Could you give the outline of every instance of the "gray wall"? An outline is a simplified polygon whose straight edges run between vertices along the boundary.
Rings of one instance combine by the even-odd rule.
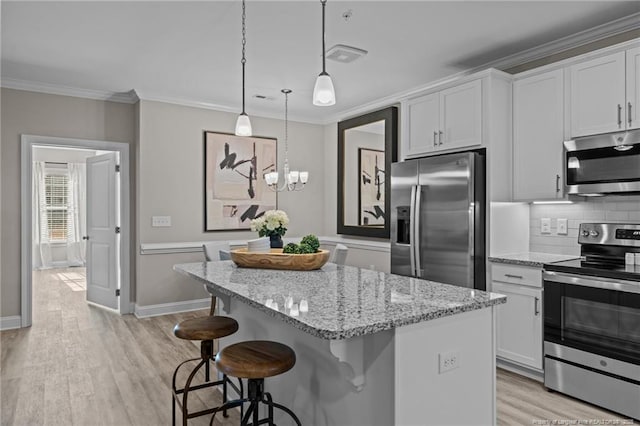
[[[530,251],[537,252],[578,255],[580,251],[577,241],[579,224],[585,222],[621,222],[640,223],[640,196],[607,196],[590,199],[572,204],[548,205],[531,205],[530,214]],[[568,235],[557,235],[557,218],[568,218]],[[551,234],[540,234],[540,222],[541,218],[551,218]]]
[[[218,232],[204,232],[203,179],[203,130],[233,133],[237,114],[142,100],[139,108],[138,217],[138,244],[147,243],[216,240],[238,240],[254,238],[258,235],[250,231]],[[324,216],[325,174],[335,174],[334,170],[325,170],[324,126],[289,122],[289,160],[293,170],[309,170],[310,177],[305,189],[299,192],[282,192],[278,194],[278,208],[287,211],[291,221],[286,237],[300,237],[309,233],[323,234]],[[142,306],[204,298],[206,294],[201,285],[190,279],[177,275],[171,268],[174,263],[203,260],[200,253],[187,254],[137,255],[138,266],[136,304]],[[254,135],[278,138],[278,164],[281,168],[284,158],[284,129],[282,120],[262,118],[251,116]],[[167,215],[172,217],[172,228],[151,228],[151,217],[155,215]]]
[[[121,142],[133,144],[135,140],[135,118],[134,105],[23,91],[1,88],[1,119],[2,123],[0,149],[1,153],[1,172],[2,212],[1,219],[2,237],[1,242],[0,303],[0,313],[2,317],[20,315],[20,255],[21,251],[20,228],[21,215],[20,200],[20,136],[24,134]],[[132,207],[135,194],[132,190]],[[135,164],[135,156],[131,164]]]

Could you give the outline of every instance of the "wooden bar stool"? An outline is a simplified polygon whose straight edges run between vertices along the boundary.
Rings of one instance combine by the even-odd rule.
[[[273,418],[273,411],[274,407],[284,411],[300,426],[301,422],[291,410],[284,406],[273,401],[271,396],[268,392],[264,392],[264,379],[287,372],[295,365],[296,359],[295,352],[289,347],[280,343],[269,341],[245,341],[228,346],[219,351],[215,359],[217,370],[229,376],[248,379],[248,392],[247,397],[228,402],[215,410],[210,422],[211,426],[217,412],[241,405],[246,402],[251,403],[242,417],[240,426],[256,426],[262,424],[274,425]],[[260,421],[258,408],[261,403],[268,407],[268,417]],[[252,417],[252,423],[248,422]]]
[[[215,308],[215,298],[212,297],[211,315],[206,317],[190,319],[178,323],[174,328],[174,335],[179,338],[187,340],[201,340],[201,357],[187,360],[178,365],[174,372],[172,382],[172,391],[173,395],[172,402],[172,424],[175,426],[176,402],[182,411],[183,426],[187,424],[188,419],[217,412],[216,408],[202,410],[192,413],[188,412],[188,394],[192,391],[209,387],[222,385],[223,391],[223,406],[227,401],[227,385],[231,385],[239,395],[243,396],[242,382],[238,388],[225,374],[221,380],[210,382],[210,362],[215,358],[213,340],[231,335],[238,330],[238,324],[233,318],[212,315]],[[189,375],[184,387],[179,390],[176,385],[176,379],[178,372],[184,364],[200,360]],[[196,374],[205,365],[205,383],[193,386],[190,385]],[[222,413],[227,418],[226,407]]]

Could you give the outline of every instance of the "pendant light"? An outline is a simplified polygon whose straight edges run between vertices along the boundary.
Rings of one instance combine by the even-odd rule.
[[[298,191],[303,189],[308,180],[309,174],[307,171],[290,171],[288,159],[288,95],[293,92],[289,89],[282,89],[281,91],[285,96],[285,157],[283,171],[283,175],[284,181],[281,187],[278,187],[278,170],[264,174],[264,180],[270,189],[276,192],[280,192],[285,190],[292,191]]]
[[[249,117],[245,111],[245,70],[246,58],[245,54],[246,38],[246,11],[245,0],[242,0],[242,57],[241,61],[242,67],[242,112],[238,117],[235,129],[235,135],[240,136],[252,136],[252,129]]]
[[[322,63],[323,67],[322,71],[317,78],[314,88],[313,97],[313,104],[317,106],[331,106],[336,103],[336,99],[334,87],[330,76],[326,71],[325,31],[325,9],[327,0],[320,0],[322,7]]]

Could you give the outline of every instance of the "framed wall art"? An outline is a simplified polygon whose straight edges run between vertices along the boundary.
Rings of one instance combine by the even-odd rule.
[[[277,208],[277,193],[270,190],[263,179],[264,173],[275,171],[277,155],[277,139],[260,137],[240,137],[230,134],[205,131],[204,136],[205,179],[204,186],[204,231],[250,230],[250,220],[263,215],[265,211]]]
[[[361,226],[383,226],[385,222],[385,151],[365,148],[358,148],[359,189],[358,194],[358,224]]]

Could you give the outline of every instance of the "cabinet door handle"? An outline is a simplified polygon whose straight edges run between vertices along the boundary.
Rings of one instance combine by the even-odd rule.
[[[523,279],[523,276],[510,274],[505,274],[505,277],[521,279]]]
[[[439,131],[439,145],[442,145],[443,143],[442,141],[443,131]]]
[[[621,128],[622,122],[622,118],[621,114],[622,112],[622,108],[621,104],[619,104],[617,105],[618,111],[618,124],[619,128]]]
[[[556,176],[556,193],[559,193],[560,191],[560,176],[558,173]]]
[[[631,126],[632,122],[632,106],[631,102],[628,102],[628,125]]]
[[[536,297],[534,299],[534,315],[537,316],[540,314],[539,305],[539,299],[540,298]]]
[[[433,134],[433,146],[436,147],[437,145],[437,138],[438,132],[434,131]]]

